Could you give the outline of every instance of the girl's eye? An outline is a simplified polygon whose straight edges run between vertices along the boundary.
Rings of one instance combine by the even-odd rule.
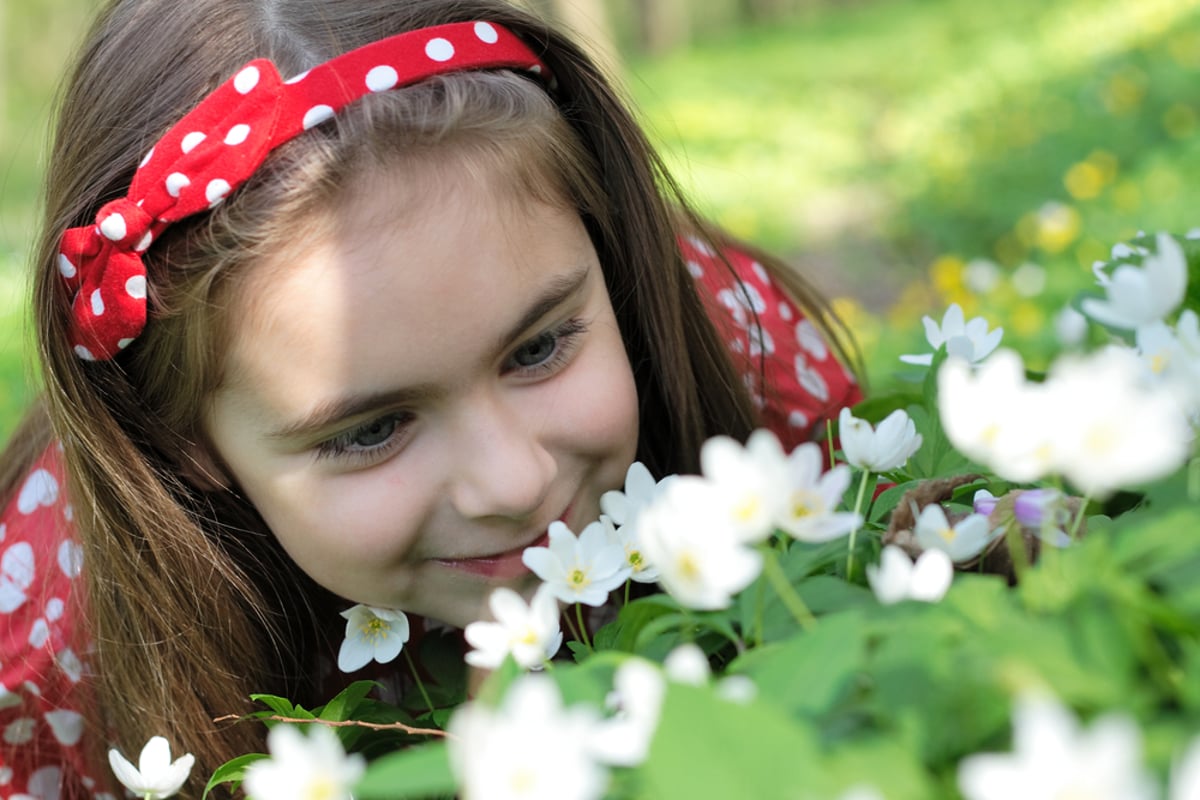
[[[523,368],[535,367],[552,357],[558,345],[557,337],[554,333],[546,332],[516,350],[511,357],[512,362],[518,367]]]
[[[587,328],[586,323],[580,319],[570,319],[558,326],[538,335],[519,346],[509,357],[505,367],[505,372],[515,372],[530,375],[539,375],[552,372],[566,363],[578,346],[580,338]]]
[[[318,444],[318,456],[325,457],[353,456],[363,458],[376,457],[390,450],[392,446],[401,440],[400,434],[408,420],[408,415],[396,412],[379,417],[326,441]]]

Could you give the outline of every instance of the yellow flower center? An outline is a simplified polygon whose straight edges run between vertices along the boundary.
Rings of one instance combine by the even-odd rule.
[[[938,532],[941,538],[947,542],[953,542],[957,535],[955,530],[951,527],[945,527]]]
[[[642,554],[637,550],[632,550],[627,553],[627,562],[635,572],[641,571],[644,567],[644,560]]]
[[[332,800],[340,795],[338,788],[334,781],[325,776],[318,776],[310,783],[305,788],[303,795],[303,800]]]
[[[390,633],[390,623],[377,617],[373,617],[363,624],[360,630],[363,638],[373,642],[386,639]]]
[[[679,556],[677,564],[680,575],[686,580],[696,580],[700,575],[700,571],[699,566],[690,553],[683,553]]]
[[[586,571],[576,568],[568,574],[568,582],[574,587],[579,588],[586,586],[589,582]]]
[[[733,513],[736,520],[743,523],[748,522],[755,518],[760,512],[762,505],[761,498],[757,495],[750,495],[734,507]]]

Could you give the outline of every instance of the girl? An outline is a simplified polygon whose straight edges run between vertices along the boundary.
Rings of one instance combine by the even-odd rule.
[[[519,557],[557,518],[579,531],[636,457],[657,474],[695,471],[702,441],[768,424],[790,445],[810,437],[823,420],[860,398],[826,309],[804,283],[768,257],[724,239],[689,211],[622,102],[582,50],[545,22],[494,0],[114,0],[101,12],[65,87],[48,172],[34,298],[46,393],[11,442],[4,464],[7,504],[0,533],[0,719],[4,796],[90,797],[114,790],[102,764],[107,746],[135,753],[155,733],[196,757],[191,792],[225,759],[264,748],[257,725],[215,726],[214,716],[250,711],[249,693],[268,692],[319,704],[345,606],[358,602],[399,609],[460,628],[480,616],[493,587],[533,588]]]

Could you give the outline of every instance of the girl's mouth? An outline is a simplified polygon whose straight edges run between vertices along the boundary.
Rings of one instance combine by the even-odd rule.
[[[531,572],[522,561],[523,551],[529,547],[547,546],[549,539],[548,533],[543,533],[540,537],[528,544],[503,552],[481,557],[457,559],[432,559],[437,563],[465,572],[488,578],[501,580],[514,578]]]

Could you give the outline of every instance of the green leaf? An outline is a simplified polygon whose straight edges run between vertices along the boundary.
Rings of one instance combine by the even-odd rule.
[[[246,768],[253,763],[268,758],[267,754],[252,753],[237,757],[223,764],[216,769],[206,785],[202,796],[202,800],[216,787],[223,784],[232,784],[230,791],[236,790],[244,779]]]
[[[761,694],[791,713],[817,715],[827,711],[848,691],[864,662],[867,640],[867,628],[860,613],[852,611],[847,613],[827,615],[810,631],[780,642],[749,651],[730,664],[729,672],[748,675],[759,688]]]
[[[712,688],[669,684],[660,719],[647,760],[640,769],[645,784],[641,796],[658,800],[694,800],[698,798],[752,798],[766,800],[833,796],[828,778],[822,779],[821,758],[810,731],[765,703],[735,704],[718,698]]]
[[[342,721],[352,718],[363,700],[377,685],[375,681],[361,680],[352,683],[340,692],[325,705],[316,709],[318,719],[329,721]]]
[[[294,704],[285,698],[268,694],[251,694],[251,699],[267,706],[276,715],[283,717],[302,719],[315,719],[314,715],[302,707]]]
[[[354,789],[353,794],[356,800],[396,800],[455,794],[456,788],[445,742],[435,742],[408,748],[383,757],[372,763],[364,776]]]

